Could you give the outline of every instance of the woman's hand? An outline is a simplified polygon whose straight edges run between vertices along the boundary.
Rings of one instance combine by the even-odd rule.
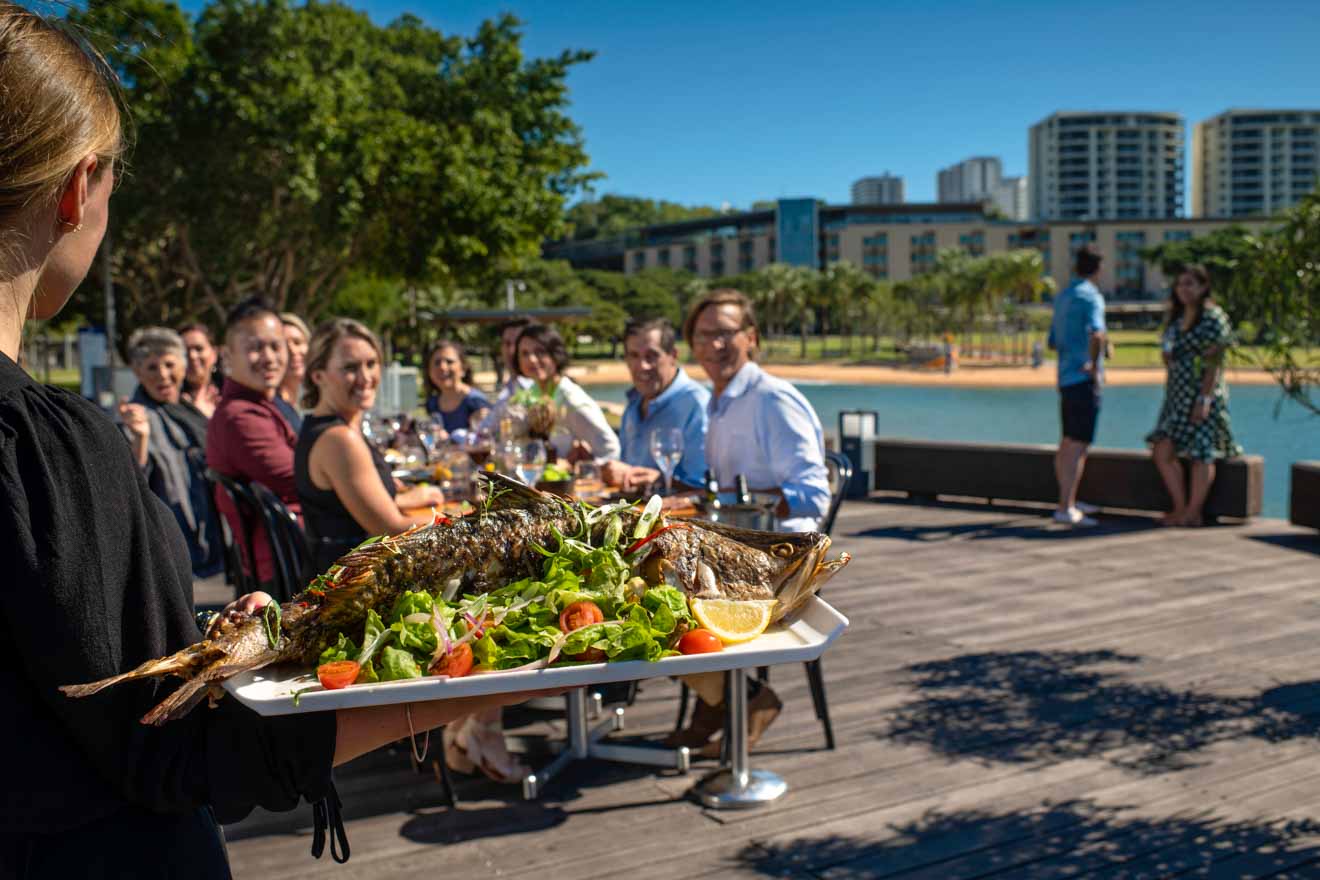
[[[400,508],[412,508],[439,507],[444,504],[444,494],[437,486],[426,484],[413,487],[397,495],[396,500]]]
[[[1207,395],[1199,395],[1192,405],[1189,417],[1191,424],[1198,425],[1208,419],[1213,405],[1213,398]]]
[[[255,614],[274,601],[273,597],[262,591],[255,591],[239,597],[222,609],[219,616],[221,620],[228,622],[236,622],[245,617]]]
[[[118,407],[118,413],[122,424],[131,436],[134,456],[139,467],[146,467],[148,460],[150,426],[145,407],[140,404],[133,403],[123,400]]]
[[[573,442],[567,458],[570,464],[580,461],[586,461],[594,459],[591,445],[584,441],[579,440]]]
[[[145,407],[140,404],[124,401],[119,404],[118,409],[119,416],[126,429],[133,435],[134,439],[146,440],[150,434],[150,426]]]

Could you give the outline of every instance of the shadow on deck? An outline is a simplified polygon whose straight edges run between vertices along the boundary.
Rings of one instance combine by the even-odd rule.
[[[836,546],[855,558],[830,584],[825,597],[851,619],[850,629],[823,660],[838,749],[825,752],[802,673],[777,669],[771,680],[786,707],[752,758],[790,783],[789,795],[771,807],[740,813],[709,813],[684,797],[707,762],[688,777],[598,762],[578,763],[550,785],[542,803],[524,804],[514,788],[461,778],[458,809],[442,807],[431,773],[413,774],[405,752],[373,755],[343,776],[354,880],[438,872],[538,879],[549,875],[659,877],[955,878],[1320,877],[1320,645],[1320,538],[1270,519],[1229,527],[1173,531],[1155,528],[1149,518],[1104,517],[1096,530],[1052,529],[1046,509],[849,501],[835,526]],[[316,877],[329,868],[308,858],[307,815],[258,815],[231,829],[231,856],[237,877]],[[627,735],[655,738],[673,723],[677,687],[664,679],[647,682],[627,716]],[[534,748],[563,734],[558,717],[532,714],[512,718]]]

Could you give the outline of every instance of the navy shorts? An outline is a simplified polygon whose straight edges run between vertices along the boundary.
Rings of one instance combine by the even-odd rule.
[[[1059,389],[1062,432],[1064,437],[1089,445],[1093,443],[1101,400],[1100,390],[1092,379],[1084,382],[1066,386]]]

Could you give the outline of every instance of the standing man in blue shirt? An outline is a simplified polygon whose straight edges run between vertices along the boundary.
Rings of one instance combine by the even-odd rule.
[[[675,327],[665,318],[628,320],[624,333],[624,351],[633,386],[627,393],[627,402],[620,425],[621,460],[606,462],[601,472],[606,483],[618,486],[625,492],[650,485],[661,475],[651,449],[651,437],[655,430],[678,429],[683,434],[683,455],[674,473],[674,484],[694,488],[701,487],[706,466],[705,448],[709,391],[689,377],[679,365]]]
[[[1100,273],[1101,254],[1088,244],[1077,252],[1074,268],[1077,280],[1061,293],[1055,301],[1048,345],[1058,351],[1058,381],[1062,429],[1062,438],[1055,459],[1055,470],[1059,488],[1059,503],[1053,517],[1056,522],[1072,526],[1095,526],[1097,521],[1085,515],[1095,509],[1076,500],[1077,488],[1082,476],[1087,452],[1094,439],[1104,378],[1103,363],[1106,335],[1104,298],[1095,283]]]
[[[830,494],[824,456],[823,430],[813,407],[794,386],[761,370],[754,360],[759,340],[753,305],[745,295],[734,289],[717,289],[693,305],[684,324],[684,335],[713,385],[706,444],[706,459],[720,485],[733,486],[738,475],[744,475],[753,490],[780,495],[777,511],[782,531],[810,531],[816,529],[829,506]],[[716,672],[685,676],[684,680],[699,696],[690,726],[668,738],[667,745],[694,748],[704,757],[718,757],[722,742],[712,739],[723,723],[723,675]],[[755,745],[779,713],[783,705],[768,685],[753,680],[747,710],[748,745]]]

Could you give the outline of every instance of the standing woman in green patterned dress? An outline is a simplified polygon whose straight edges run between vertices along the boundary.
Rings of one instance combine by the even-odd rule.
[[[1179,273],[1170,298],[1169,312],[1163,339],[1163,358],[1168,371],[1164,400],[1155,430],[1145,438],[1153,447],[1153,456],[1174,507],[1161,521],[1168,526],[1201,526],[1204,505],[1214,480],[1217,460],[1241,454],[1241,448],[1233,441],[1227,405],[1228,396],[1223,377],[1223,357],[1233,342],[1231,323],[1222,309],[1212,301],[1209,275],[1202,265],[1187,265]],[[1180,458],[1191,460],[1191,485],[1189,494]]]

